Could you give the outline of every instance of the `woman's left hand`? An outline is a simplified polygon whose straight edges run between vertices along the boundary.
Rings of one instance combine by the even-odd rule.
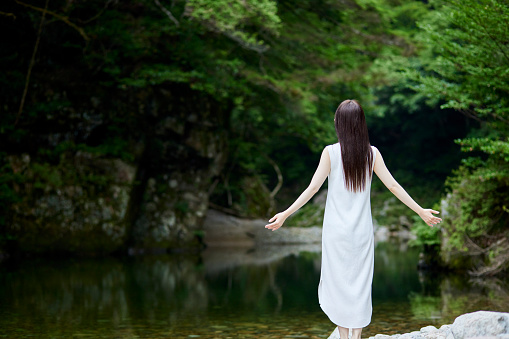
[[[432,227],[442,221],[442,219],[433,215],[433,214],[437,214],[441,213],[432,209],[423,209],[419,214],[419,215],[427,225]]]
[[[273,231],[274,231],[280,228],[283,224],[287,217],[284,213],[285,212],[280,212],[282,213],[278,213],[269,220],[270,224],[265,225],[265,228],[269,229]]]

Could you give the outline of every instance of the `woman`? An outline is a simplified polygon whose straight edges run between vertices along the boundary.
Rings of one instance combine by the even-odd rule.
[[[367,127],[363,110],[357,100],[346,100],[341,103],[336,111],[334,120],[339,143],[324,147],[318,167],[308,187],[289,208],[271,218],[265,227],[273,231],[279,229],[287,218],[305,204],[319,189],[328,176],[329,185],[323,224],[322,243],[322,261],[320,282],[318,290],[320,306],[333,323],[337,325],[341,339],[347,339],[350,327],[352,330],[352,339],[360,339],[362,328],[370,323],[372,314],[371,291],[374,257],[374,238],[370,204],[370,188],[373,171],[394,195],[423,219],[431,227],[442,220],[434,215],[440,212],[421,208],[394,179],[386,167],[379,150],[370,145]]]

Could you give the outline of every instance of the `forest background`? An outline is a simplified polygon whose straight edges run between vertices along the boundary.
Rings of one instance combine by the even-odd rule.
[[[210,207],[238,216],[264,218],[289,204],[308,184],[324,146],[337,141],[332,121],[336,107],[343,99],[356,98],[364,105],[372,144],[379,147],[392,174],[421,205],[441,210],[444,223],[432,229],[421,223],[376,180],[373,189],[373,210],[378,223],[394,228],[409,227],[418,235],[415,244],[423,247],[434,264],[480,275],[505,274],[509,266],[509,146],[508,142],[509,116],[509,4],[504,0],[424,1],[402,0],[311,0],[307,1],[237,0],[87,0],[7,0],[0,3],[0,23],[3,37],[0,41],[0,253],[11,255],[65,253],[94,255],[126,251],[130,248],[185,248],[202,246],[203,220]],[[320,207],[312,203],[287,223],[291,225],[316,225]]]

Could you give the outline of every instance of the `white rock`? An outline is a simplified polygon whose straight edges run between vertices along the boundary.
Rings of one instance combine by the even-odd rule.
[[[442,325],[439,330],[442,331],[450,331],[450,329],[451,325]]]
[[[439,330],[433,326],[427,326],[418,331],[402,334],[390,335],[378,334],[368,339],[509,339],[509,313],[481,311],[465,314],[457,317],[452,325],[442,325]],[[328,339],[340,339],[337,327]]]
[[[509,313],[482,311],[477,311],[479,312],[470,313],[459,316],[454,322],[451,327],[451,331],[455,339],[459,339],[477,337],[499,337],[509,334]]]
[[[393,338],[390,335],[378,334],[374,336],[374,339],[386,339]]]
[[[421,328],[420,332],[425,333],[435,332],[439,330],[434,326],[430,325],[431,326],[428,326]]]
[[[454,339],[454,337],[451,331],[451,325],[442,325],[439,330],[439,337],[436,338],[438,339]]]
[[[402,335],[397,339],[425,339],[424,335],[422,334],[418,331],[413,331],[415,332],[407,333]]]

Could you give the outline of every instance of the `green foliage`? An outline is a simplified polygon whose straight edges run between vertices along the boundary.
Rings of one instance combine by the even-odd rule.
[[[0,164],[0,206],[7,206],[17,199],[16,184],[32,183],[36,192],[77,183],[101,189],[112,179],[72,162],[81,156],[137,161],[147,140],[154,138],[154,123],[179,120],[167,139],[151,140],[155,146],[175,142],[177,133],[185,144],[189,125],[210,126],[203,113],[211,106],[220,107],[214,114],[220,115],[228,134],[228,144],[222,152],[229,153],[225,169],[216,177],[212,201],[222,206],[262,214],[273,207],[268,195],[279,182],[278,167],[285,183],[277,198],[281,206],[288,204],[309,181],[324,146],[337,141],[331,117],[340,100],[357,97],[365,106],[373,144],[379,147],[396,178],[424,206],[438,201],[446,177],[460,162],[459,146],[450,141],[458,138],[462,150],[474,153],[448,182],[452,194],[459,199],[451,202],[451,217],[444,223],[456,231],[452,242],[459,249],[462,232],[471,236],[504,229],[507,203],[503,195],[507,187],[509,80],[507,3],[500,0],[433,1],[395,0],[361,0],[342,2],[331,0],[289,1],[196,0],[112,2],[96,0],[65,3],[59,0],[49,3],[49,9],[79,26],[88,39],[57,17],[45,24],[25,107],[16,126],[17,110],[33,48],[34,34],[41,13],[12,3],[6,6],[20,19],[7,26],[12,35],[0,42],[1,56],[0,88],[0,140],[12,155],[28,154],[31,160],[29,172],[13,170],[5,153]],[[299,225],[319,224],[320,209],[310,205],[292,220]],[[433,246],[437,243],[437,229],[416,225],[419,244]],[[383,223],[400,224],[400,215],[412,215],[405,207],[390,205]],[[374,182],[375,210],[384,210],[389,193],[379,193],[380,182]],[[182,120],[188,101],[198,98],[203,109]],[[185,215],[188,207],[179,205],[175,208]],[[455,111],[462,111],[468,118],[459,118]]]
[[[422,31],[418,38],[423,48],[420,54],[420,69],[406,69],[406,75],[417,83],[413,89],[436,101],[445,101],[442,107],[461,111],[488,122],[497,128],[507,128],[507,120],[509,116],[509,67],[509,47],[506,42],[509,38],[509,29],[505,21],[509,13],[509,7],[505,1],[488,0],[476,1],[472,0],[464,1],[434,1],[433,3],[438,9],[429,13],[428,17],[419,23]]]
[[[442,226],[445,230],[447,235],[446,248],[464,251],[468,250],[468,239],[483,247],[488,247],[499,234],[506,232],[509,228],[509,195],[509,179],[507,175],[501,178],[492,173],[496,170],[492,160],[488,160],[485,164],[473,169],[466,165],[460,167],[448,181],[448,185],[451,190],[451,194],[447,201],[447,216]],[[506,170],[507,164],[499,164]]]
[[[270,0],[242,1],[238,0],[234,1],[222,0],[191,0],[186,2],[186,14],[196,19],[210,29],[224,34],[234,40],[240,42],[243,46],[263,51],[265,46],[261,40],[257,38],[257,34],[246,32],[246,28],[250,26],[260,27],[269,32],[276,34],[280,27],[281,21],[277,14],[277,2]]]
[[[237,151],[236,147],[227,167],[233,169],[229,179],[244,175],[242,169],[246,168],[267,178],[267,187],[276,186],[275,170],[258,155],[264,152],[280,166],[284,180],[284,186],[277,198],[281,207],[288,204],[304,186],[311,176],[319,158],[319,154],[325,145],[337,142],[332,121],[334,111],[341,100],[351,97],[369,98],[366,88],[371,85],[363,79],[365,71],[378,56],[397,53],[407,46],[404,40],[392,33],[392,28],[396,32],[409,23],[394,22],[395,17],[401,18],[401,6],[413,13],[409,8],[425,10],[425,6],[413,1],[403,1],[390,5],[379,1],[377,6],[367,5],[360,11],[357,4],[340,4],[334,1],[289,2],[284,0],[277,6],[281,24],[277,41],[268,37],[264,40],[270,44],[270,49],[258,57],[243,57],[244,67],[238,74],[246,80],[245,85],[253,88],[249,94],[240,93],[236,96],[231,118],[232,139],[240,139],[244,143],[251,143],[254,152]]]
[[[68,186],[80,186],[92,192],[102,191],[108,187],[115,179],[106,173],[90,171],[90,159],[99,159],[105,156],[117,157],[121,158],[124,153],[120,149],[123,142],[119,141],[119,143],[103,144],[98,147],[92,147],[82,144],[76,145],[71,142],[63,142],[52,149],[40,148],[38,154],[31,158],[27,155],[23,155],[19,158],[13,156],[10,162],[4,152],[2,156],[3,164],[1,168],[0,183],[0,200],[7,211],[10,203],[19,202],[35,197],[29,194],[33,190],[41,192],[55,190]],[[3,218],[9,213],[5,212],[1,214]],[[23,157],[28,158],[23,164]],[[14,163],[17,168],[12,168]],[[0,219],[3,223],[6,219]],[[131,158],[128,153],[126,157]]]
[[[410,245],[422,247],[423,246],[433,246],[440,245],[441,242],[440,237],[441,234],[439,225],[432,227],[428,226],[419,216],[414,215],[412,219],[413,225],[412,232],[416,235],[416,239],[410,241]]]
[[[19,139],[14,144],[26,144],[40,123],[51,124],[43,138],[66,129],[77,129],[76,125],[68,126],[70,120],[83,116],[82,112],[100,114],[106,124],[116,127],[120,132],[93,142],[78,138],[71,132],[56,143],[72,142],[74,149],[103,156],[120,157],[126,161],[134,158],[132,145],[149,133],[152,113],[171,116],[186,102],[174,89],[180,87],[189,88],[199,93],[205,103],[219,100],[227,112],[231,146],[227,175],[221,177],[215,195],[224,197],[228,191],[237,192],[237,201],[246,206],[248,200],[244,194],[243,177],[259,178],[266,187],[274,187],[277,180],[274,169],[260,154],[264,154],[280,166],[286,184],[281,193],[282,197],[301,188],[303,179],[309,177],[324,145],[335,142],[332,114],[340,101],[348,97],[369,97],[363,77],[366,70],[379,56],[397,54],[411,47],[407,40],[415,29],[415,18],[427,8],[419,1],[364,1],[344,2],[316,0],[301,2],[263,0],[259,1],[164,1],[142,0],[132,4],[110,3],[104,7],[104,1],[94,0],[86,2],[75,2],[59,7],[58,3],[51,3],[49,9],[63,15],[83,28],[90,40],[86,44],[73,28],[58,20],[44,29],[41,46],[52,47],[40,52],[32,83],[38,85],[27,105],[21,130],[27,132],[27,137]],[[166,107],[152,107],[150,95],[154,89],[163,89],[169,98]],[[17,82],[0,75],[3,84],[17,83],[14,93],[21,93],[25,64],[12,67],[18,71]],[[69,83],[66,75],[84,82],[84,88],[67,88],[61,84]],[[17,50],[11,42],[1,42],[10,55],[9,61],[14,63]],[[22,14],[35,24],[40,17],[24,7]],[[59,163],[51,154],[41,154],[41,163]],[[109,93],[98,97],[99,107],[90,107],[89,99],[99,93]],[[45,181],[55,176],[45,172]],[[9,130],[7,138],[13,138],[15,132]],[[24,47],[29,52],[33,46],[27,43]],[[7,118],[0,126],[12,124]],[[33,41],[20,36],[18,41]],[[149,125],[144,132],[137,129]],[[62,61],[61,55],[69,56]]]
[[[483,172],[483,179],[503,179],[509,177],[509,167],[505,166],[509,161],[509,138],[502,140],[495,140],[487,138],[468,138],[455,141],[462,146],[462,152],[471,152],[480,151],[485,153],[489,156],[487,161],[482,161],[477,157],[472,157],[465,159],[464,163],[469,167],[475,168],[473,167],[483,166],[487,167]]]
[[[93,193],[104,191],[112,181],[112,177],[105,173],[90,171],[90,159],[94,156],[83,153],[83,158],[79,156],[75,157],[73,152],[67,149],[59,154],[57,163],[39,162],[36,160],[32,161],[24,177],[24,184],[33,185],[33,188],[43,191],[50,191],[59,189],[68,186],[78,186]],[[43,149],[40,153],[56,153]]]
[[[456,267],[464,267],[464,262],[456,255],[444,255],[448,253],[476,253],[476,265],[477,272],[491,274],[499,272],[507,268],[509,264],[506,257],[507,249],[506,242],[509,237],[509,178],[508,145],[507,140],[494,140],[483,138],[477,138],[458,141],[467,152],[481,151],[488,155],[481,157],[472,157],[465,159],[464,163],[447,181],[450,191],[446,199],[446,217],[442,226],[444,232],[443,236],[442,253],[449,265]]]
[[[470,138],[456,140],[464,152],[473,152],[475,156],[463,160],[463,164],[446,182],[450,192],[446,199],[442,238],[442,256],[449,251],[466,251],[489,247],[501,239],[509,228],[507,221],[507,197],[509,177],[507,133],[509,129],[508,119],[509,101],[508,71],[509,67],[509,48],[506,42],[509,38],[509,30],[505,22],[509,12],[509,7],[505,1],[489,0],[476,0],[458,1],[431,1],[432,9],[417,23],[421,30],[414,38],[420,49],[415,57],[406,58],[396,56],[389,61],[378,63],[378,70],[389,69],[395,79],[425,99],[428,105],[459,111],[480,122],[480,128],[470,131]],[[437,245],[437,234],[422,226],[416,226],[417,242],[424,245]]]

